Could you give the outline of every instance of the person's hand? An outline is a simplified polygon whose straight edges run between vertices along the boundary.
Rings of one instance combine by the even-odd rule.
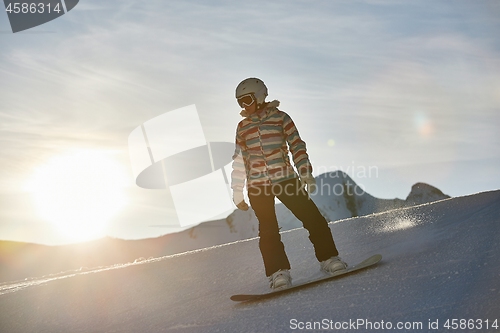
[[[302,188],[306,188],[307,186],[307,192],[310,194],[314,193],[316,191],[317,187],[315,178],[311,175],[313,174],[308,174],[300,177],[301,184]]]
[[[243,192],[237,191],[233,191],[233,201],[239,210],[247,211],[249,208],[248,204],[245,201],[243,194]]]

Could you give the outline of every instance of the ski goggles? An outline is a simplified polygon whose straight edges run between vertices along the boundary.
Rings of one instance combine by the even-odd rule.
[[[243,95],[238,98],[237,99],[238,103],[242,108],[247,107],[253,104],[255,100],[255,97],[252,95],[254,94],[245,94],[247,95]]]

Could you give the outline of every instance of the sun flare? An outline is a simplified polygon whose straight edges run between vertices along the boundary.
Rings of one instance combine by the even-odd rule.
[[[108,152],[96,150],[78,150],[54,157],[42,166],[38,167],[26,184],[26,190],[32,194],[37,212],[42,219],[51,223],[57,231],[70,242],[76,242],[94,239],[105,236],[109,222],[127,203],[125,188],[127,184],[127,177],[123,166]]]

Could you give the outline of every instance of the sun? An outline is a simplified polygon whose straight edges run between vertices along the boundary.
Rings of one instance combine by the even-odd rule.
[[[32,194],[37,213],[44,220],[50,222],[57,231],[69,242],[78,242],[105,237],[110,220],[126,206],[127,202],[125,189],[128,184],[128,178],[123,166],[114,158],[112,152],[96,150],[77,150],[56,156],[37,168],[26,184],[25,189]]]

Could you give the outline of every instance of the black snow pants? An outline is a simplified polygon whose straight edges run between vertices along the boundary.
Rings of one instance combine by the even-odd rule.
[[[316,258],[320,262],[328,259],[333,256],[337,256],[338,252],[332,236],[332,234],[327,222],[315,204],[309,197],[306,191],[302,188],[298,177],[269,186],[250,187],[248,191],[249,200],[259,222],[259,247],[263,258],[266,275],[270,276],[277,271],[281,269],[290,269],[290,264],[282,242],[275,210],[275,196],[303,223],[304,228],[308,230],[309,234],[309,238],[314,247]]]

